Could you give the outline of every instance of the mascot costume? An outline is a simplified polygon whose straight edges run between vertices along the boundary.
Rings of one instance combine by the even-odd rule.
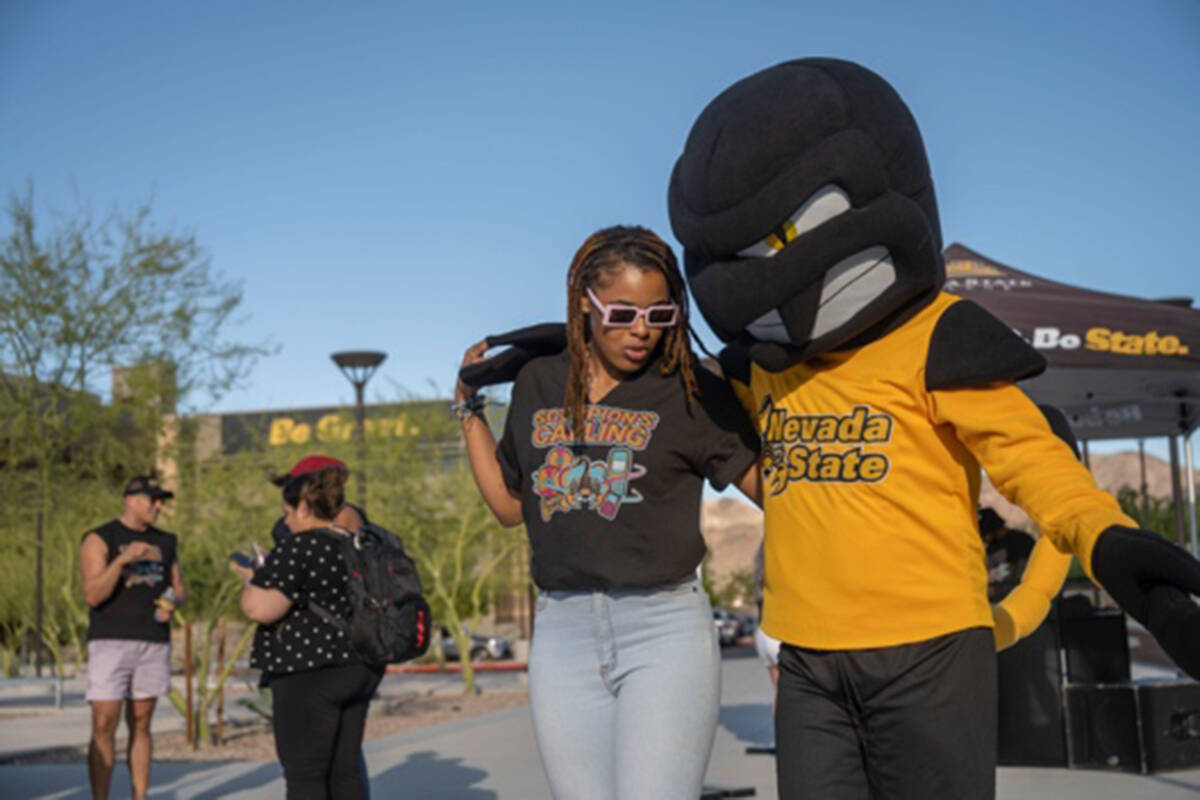
[[[1200,563],[1154,534],[1141,531],[1095,483],[1015,382],[1044,370],[1043,358],[1005,325],[971,302],[943,293],[942,243],[935,195],[919,130],[901,98],[881,77],[851,62],[813,58],[780,64],[739,81],[716,97],[696,120],[671,177],[668,208],[696,305],[726,346],[719,360],[761,430],[766,542],[764,630],[784,642],[776,716],[778,786],[782,798],[993,798],[996,733],[994,633],[976,512],[981,465],[1001,493],[1031,515],[1046,540],[1026,573],[1045,585],[1019,594],[996,640],[1006,644],[1043,617],[1042,596],[1057,590],[1066,559],[1047,550],[1076,555],[1093,578],[1193,676],[1200,670],[1200,616],[1187,593],[1200,593]]]
[[[718,359],[761,432],[766,545],[764,630],[784,643],[776,708],[777,766],[781,798],[994,798],[996,710],[995,652],[1038,626],[1061,585],[1072,553],[1126,611],[1149,629],[1181,668],[1200,677],[1200,610],[1188,595],[1200,592],[1200,563],[1157,535],[1138,530],[1089,474],[1015,382],[1044,370],[1044,359],[1004,324],[975,304],[941,292],[944,276],[938,210],[921,136],[908,108],[888,83],[862,66],[831,59],[805,59],[772,66],[729,87],[699,115],[671,177],[668,208],[696,305],[726,346]],[[984,549],[975,524],[981,466],[1001,493],[1030,514],[1042,535],[1019,586],[995,609],[987,603]],[[547,324],[488,338],[489,346],[511,345],[508,350],[459,372],[464,382],[478,387],[512,380],[529,359],[566,348],[563,325]]]

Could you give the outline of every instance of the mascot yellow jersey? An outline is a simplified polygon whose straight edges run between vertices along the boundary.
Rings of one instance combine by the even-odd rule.
[[[1068,565],[1048,548],[1077,555],[1091,576],[1190,674],[1200,678],[1200,608],[1188,594],[1200,594],[1200,562],[1158,535],[1135,529],[1016,385],[1046,369],[1046,359],[1003,322],[972,302],[941,293],[945,272],[935,189],[917,123],[895,89],[867,68],[838,59],[808,58],[778,64],[737,81],[708,103],[691,128],[668,185],[668,209],[694,304],[724,347],[717,359],[740,390],[762,436],[766,544],[764,630],[785,643],[831,653],[783,649],[776,712],[778,786],[782,797],[993,797],[994,792],[996,682],[990,645],[1003,646],[1038,624]],[[986,601],[984,557],[975,508],[981,466],[1001,493],[1031,515],[1045,537],[1017,589],[993,611]]]
[[[1111,525],[1132,525],[1109,494],[1099,490],[1065,443],[1053,436],[1037,407],[1011,382],[972,388],[931,389],[926,371],[937,322],[959,299],[944,292],[887,336],[858,348],[823,354],[776,373],[751,364],[732,379],[761,434],[766,540],[764,631],[786,643],[818,649],[863,649],[919,641],[971,627],[992,626],[993,616],[986,598],[985,558],[975,519],[981,465],[999,491],[1028,512],[1042,531],[1061,551],[1080,553],[1086,566],[1096,537]]]

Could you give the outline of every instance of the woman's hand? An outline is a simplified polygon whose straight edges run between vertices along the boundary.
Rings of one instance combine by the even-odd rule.
[[[230,559],[230,569],[239,579],[243,585],[246,585],[253,576],[254,572],[252,569],[242,566]]]
[[[496,444],[491,429],[482,415],[476,413],[465,416],[462,425],[468,457],[474,479],[485,501],[502,525],[509,527],[516,525],[523,521],[520,498],[513,495],[506,485],[496,455]],[[486,339],[472,345],[465,351],[460,369],[483,361],[489,347]],[[461,404],[475,396],[478,390],[458,380],[456,384],[455,402]]]
[[[465,351],[463,359],[459,369],[483,361],[486,353],[489,348],[485,339],[472,345]],[[455,403],[463,403],[477,393],[478,389],[463,383],[461,379],[456,380],[455,397]]]

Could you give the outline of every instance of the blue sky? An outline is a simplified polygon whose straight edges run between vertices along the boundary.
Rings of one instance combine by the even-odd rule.
[[[280,353],[259,363],[246,385],[222,398],[214,409],[260,409],[350,402],[353,392],[327,359],[334,349],[375,348],[390,353],[368,395],[446,393],[464,347],[486,334],[563,315],[565,270],[573,251],[590,231],[617,222],[637,222],[667,235],[666,180],[693,119],[729,83],[775,62],[810,54],[856,59],[887,77],[905,97],[922,127],[937,186],[945,235],[1004,262],[1062,281],[1147,297],[1197,293],[1194,247],[1200,165],[1200,4],[1188,0],[1143,2],[893,3],[485,3],[45,2],[6,0],[0,4],[0,189],[7,195],[32,181],[42,210],[71,211],[80,196],[95,210],[152,200],[156,221],[194,231],[221,273],[243,282],[246,320],[237,335],[281,344]]]

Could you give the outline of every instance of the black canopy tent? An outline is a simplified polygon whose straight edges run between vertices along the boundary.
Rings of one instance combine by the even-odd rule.
[[[1190,436],[1200,423],[1200,315],[1185,298],[1156,301],[1100,292],[1051,281],[999,263],[955,242],[944,251],[947,270],[946,291],[973,300],[1010,325],[1047,358],[1047,372],[1021,385],[1036,402],[1055,405],[1065,413],[1080,441],[1167,436],[1171,461],[1177,524],[1182,534],[1183,512],[1176,443],[1182,439],[1186,456],[1189,529],[1193,553],[1197,551],[1194,466]]]

